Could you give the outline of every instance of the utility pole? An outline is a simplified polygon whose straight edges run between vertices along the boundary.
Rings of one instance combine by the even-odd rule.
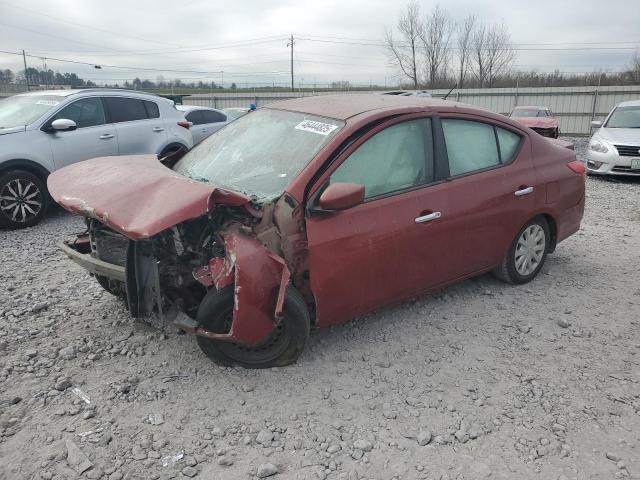
[[[290,49],[290,60],[291,82],[291,91],[294,92],[294,72],[293,59],[294,43],[294,39],[293,34],[291,34],[289,42],[287,45]]]
[[[30,88],[28,78],[27,70],[26,55],[24,50],[23,48],[22,55],[23,53],[23,58],[25,74],[25,79],[27,90],[28,91],[30,91]]]

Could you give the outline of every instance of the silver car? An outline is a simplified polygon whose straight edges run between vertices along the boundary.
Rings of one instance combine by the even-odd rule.
[[[216,109],[206,107],[187,105],[179,105],[176,108],[184,113],[186,120],[192,123],[191,132],[193,136],[194,145],[199,143],[210,135],[224,126],[231,120],[224,112]]]
[[[587,170],[588,174],[631,176],[640,176],[640,101],[629,101],[618,104],[609,114],[604,122],[593,121],[591,126],[599,128],[589,141],[587,153]]]
[[[0,101],[0,226],[12,228],[28,227],[37,224],[45,213],[49,200],[46,188],[46,177],[52,172],[70,164],[95,157],[140,154],[156,154],[162,157],[193,147],[193,140],[189,123],[169,99],[139,92],[105,89],[39,91],[16,95]]]

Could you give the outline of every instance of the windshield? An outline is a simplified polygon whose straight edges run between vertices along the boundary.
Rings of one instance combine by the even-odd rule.
[[[532,109],[526,109],[521,110],[514,110],[511,115],[511,117],[546,117],[547,115],[545,110]]]
[[[174,167],[175,171],[196,180],[210,183],[218,187],[230,189],[253,197],[257,200],[273,199],[281,194],[289,183],[319,151],[344,125],[343,121],[294,112],[266,109],[260,109],[238,119],[212,135],[184,156]]]
[[[28,95],[16,95],[0,101],[0,129],[29,125],[61,102],[62,98],[59,96],[50,96],[40,95],[36,96]]]
[[[605,127],[610,128],[640,128],[640,106],[630,106],[626,107],[618,107],[614,109],[606,123]]]

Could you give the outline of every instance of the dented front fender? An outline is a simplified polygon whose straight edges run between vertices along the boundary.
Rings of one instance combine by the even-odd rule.
[[[229,333],[217,334],[199,327],[194,330],[195,334],[218,340],[232,341],[255,346],[266,339],[282,318],[286,289],[290,279],[290,272],[283,258],[274,254],[253,237],[234,232],[223,235],[226,252],[225,259],[218,257],[211,259],[208,265],[194,270],[194,278],[206,287],[214,287],[218,289],[234,284],[234,301],[233,320]]]

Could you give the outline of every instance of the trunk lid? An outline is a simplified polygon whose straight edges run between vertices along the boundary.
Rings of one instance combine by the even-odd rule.
[[[51,197],[64,208],[73,213],[94,218],[113,229],[134,240],[148,238],[166,229],[183,222],[207,214],[216,204],[235,206],[249,204],[249,198],[237,193],[219,189],[214,186],[179,175],[159,162],[155,155],[139,155],[135,156],[103,157],[77,163],[52,173],[48,178],[48,187]]]

